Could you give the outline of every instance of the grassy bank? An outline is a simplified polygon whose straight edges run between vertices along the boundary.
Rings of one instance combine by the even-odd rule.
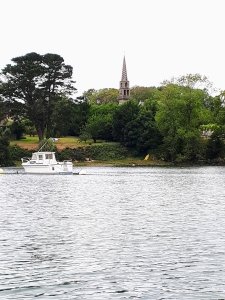
[[[72,148],[89,145],[90,144],[92,144],[92,142],[93,141],[89,140],[85,143],[86,142],[80,142],[78,138],[76,137],[65,137],[63,138],[59,138],[57,142],[55,144],[58,150],[62,150],[67,147]],[[24,148],[30,150],[38,150],[39,146],[39,141],[37,136],[32,137],[28,136],[25,137],[25,138],[18,141],[12,141],[11,140],[10,145],[18,145],[19,147]],[[98,142],[101,143],[102,141]]]
[[[77,166],[119,166],[124,167],[147,166],[169,166],[169,164],[162,161],[154,160],[144,160],[133,158],[125,158],[127,159],[116,160],[112,160],[104,161],[96,160],[85,162],[74,162],[74,165]]]
[[[73,149],[81,149],[83,157],[83,159],[73,159],[74,166],[167,166],[168,164],[162,161],[159,161],[155,159],[151,159],[151,155],[148,160],[144,160],[144,156],[143,158],[128,157],[130,155],[124,155],[121,150],[121,146],[117,143],[101,141],[97,141],[97,143],[92,143],[92,139],[86,142],[80,142],[77,137],[67,137],[61,138],[55,143],[57,150],[65,153],[69,152],[68,155],[72,154],[70,153]],[[9,145],[16,145],[23,149],[37,151],[39,147],[38,138],[37,136],[33,137],[26,136],[26,138],[19,141],[11,141]],[[84,154],[86,154],[92,159],[85,159]],[[17,160],[16,165],[20,167],[21,162]],[[69,157],[63,159],[71,159]]]

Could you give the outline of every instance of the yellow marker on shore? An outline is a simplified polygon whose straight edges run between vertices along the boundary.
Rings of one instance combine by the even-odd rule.
[[[147,157],[144,158],[144,160],[148,160],[150,156],[149,154],[145,156]]]
[[[3,169],[0,168],[0,174],[3,174],[4,173]]]

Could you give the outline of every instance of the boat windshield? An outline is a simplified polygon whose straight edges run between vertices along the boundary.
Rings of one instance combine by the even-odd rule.
[[[32,160],[37,160],[37,156],[34,152],[32,155],[32,159],[31,157]]]

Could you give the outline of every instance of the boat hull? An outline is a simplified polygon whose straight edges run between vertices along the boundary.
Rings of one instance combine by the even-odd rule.
[[[22,165],[26,173],[31,174],[41,174],[64,175],[68,175],[73,174],[73,167],[72,163],[70,164],[59,164],[61,163],[55,164],[50,164],[52,165],[45,164],[47,165],[42,164],[38,165],[39,164],[32,165],[34,164],[29,164],[29,162],[27,163],[22,163]]]

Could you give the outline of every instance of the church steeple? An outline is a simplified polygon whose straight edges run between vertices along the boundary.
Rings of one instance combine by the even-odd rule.
[[[122,76],[121,81],[128,81],[127,76],[126,64],[125,55],[123,61]]]
[[[124,54],[123,64],[122,73],[121,82],[120,80],[119,96],[118,98],[119,104],[122,104],[128,100],[130,96],[130,92],[129,83],[127,76],[127,72],[126,65],[125,55]]]

